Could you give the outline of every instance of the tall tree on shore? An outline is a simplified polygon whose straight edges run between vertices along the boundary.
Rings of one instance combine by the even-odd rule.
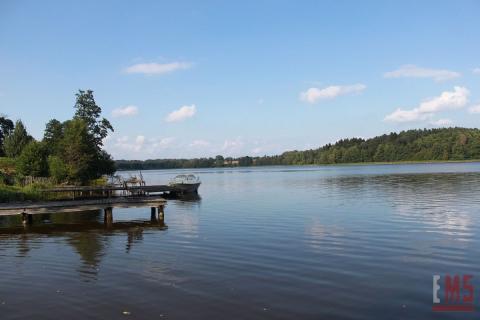
[[[11,133],[4,138],[4,150],[7,157],[15,158],[19,156],[26,145],[33,140],[33,137],[29,135],[26,129],[21,120],[19,120],[15,123],[15,127]]]
[[[14,125],[13,121],[9,119],[4,116],[0,116],[0,156],[4,156],[4,152],[3,147],[4,138],[12,132],[14,128]]]
[[[58,151],[49,158],[49,164],[51,173],[57,180],[61,180],[62,176],[71,182],[84,184],[90,180],[98,178],[105,174],[113,174],[115,171],[115,165],[109,154],[102,150],[98,150],[93,137],[90,133],[88,125],[83,119],[77,118],[72,119],[63,123],[63,134],[58,146]]]
[[[83,183],[96,176],[96,173],[91,170],[96,152],[96,147],[91,136],[88,132],[88,126],[85,121],[79,119],[75,119],[64,122],[64,135],[60,143],[60,148],[62,151],[58,155],[65,165],[67,172],[67,177],[70,181]]]
[[[101,118],[101,113],[102,109],[97,105],[93,96],[93,90],[80,90],[76,95],[76,102],[74,107],[76,110],[74,118],[83,119],[87,124],[89,133],[92,135],[96,146],[99,151],[103,145],[103,141],[107,136],[109,131],[115,131],[109,121],[105,118]]]
[[[47,146],[50,154],[56,153],[59,152],[58,147],[59,147],[59,143],[61,140],[63,136],[63,132],[64,126],[61,122],[55,119],[51,119],[46,125],[46,127],[44,133],[43,141]]]

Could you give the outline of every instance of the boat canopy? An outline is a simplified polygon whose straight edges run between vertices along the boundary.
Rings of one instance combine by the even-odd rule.
[[[192,174],[187,174],[189,175],[181,174],[183,175],[178,175],[174,178],[171,180],[170,184],[193,184],[200,183],[200,179],[194,175]]]

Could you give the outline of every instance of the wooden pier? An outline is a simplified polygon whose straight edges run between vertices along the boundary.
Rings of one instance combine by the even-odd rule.
[[[113,208],[142,207],[151,207],[151,219],[157,219],[163,222],[164,218],[164,208],[166,203],[165,196],[171,198],[175,196],[192,195],[198,196],[197,191],[200,183],[195,184],[190,187],[183,185],[152,185],[148,186],[143,183],[139,185],[129,185],[125,183],[120,185],[96,186],[70,186],[41,190],[43,201],[34,202],[30,201],[11,203],[0,203],[0,216],[13,215],[22,215],[23,223],[28,224],[32,222],[32,215],[61,212],[77,212],[91,210],[103,210],[105,215],[105,223],[111,223],[113,220]]]
[[[33,220],[33,215],[38,214],[65,212],[78,212],[92,210],[103,210],[106,225],[113,223],[113,208],[144,207],[151,207],[151,220],[157,219],[163,223],[164,219],[164,208],[166,204],[166,200],[159,196],[139,196],[137,197],[116,197],[101,199],[75,200],[59,201],[34,202],[28,203],[28,202],[4,204],[0,207],[0,216],[13,215],[21,215],[24,224],[31,224]]]
[[[107,198],[119,196],[157,195],[160,194],[184,194],[186,190],[170,185],[154,185],[126,186],[117,185],[113,186],[71,186],[48,189],[40,191],[48,197],[50,195],[56,196],[57,195],[63,195],[63,197],[67,197],[73,200],[80,198],[90,198],[94,197]]]

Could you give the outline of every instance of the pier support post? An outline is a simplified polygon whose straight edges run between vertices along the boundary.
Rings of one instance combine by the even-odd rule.
[[[23,211],[22,214],[22,223],[25,225],[34,223],[33,222],[33,218],[32,214],[28,214],[27,212]]]
[[[113,222],[113,209],[112,207],[108,207],[104,209],[104,221],[107,226],[111,226]]]
[[[158,208],[158,217],[159,221],[163,223],[164,221],[164,205],[159,205]]]
[[[151,221],[153,222],[157,220],[156,213],[156,209],[155,207],[151,207]]]

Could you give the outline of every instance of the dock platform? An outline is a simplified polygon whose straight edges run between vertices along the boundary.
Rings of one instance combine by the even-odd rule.
[[[91,210],[103,210],[105,214],[105,222],[112,222],[113,208],[142,207],[150,207],[152,219],[158,215],[158,219],[163,221],[164,217],[164,209],[166,202],[164,197],[168,197],[188,195],[197,195],[198,186],[200,183],[193,185],[189,188],[179,185],[152,185],[148,186],[143,183],[139,185],[130,185],[126,184],[120,185],[94,186],[67,186],[41,190],[43,201],[28,201],[9,203],[0,203],[0,216],[15,215],[22,215],[24,224],[32,221],[32,215],[62,212],[77,212]]]
[[[163,225],[164,219],[164,208],[166,204],[166,200],[160,195],[153,195],[142,194],[133,196],[110,196],[98,198],[89,198],[70,200],[61,200],[30,202],[4,203],[0,204],[0,216],[4,216],[21,215],[22,221],[26,226],[33,222],[33,215],[38,214],[43,214],[63,212],[79,212],[91,210],[103,210],[104,214],[104,220],[106,225],[111,225],[113,221],[113,208],[144,207],[151,207],[151,220],[159,220]]]
[[[155,208],[166,205],[166,200],[161,196],[158,195],[154,196],[141,196],[129,197],[117,196],[108,198],[92,199],[69,200],[53,201],[29,202],[7,203],[2,203],[0,206],[0,216],[21,214],[21,213],[25,212],[29,214],[40,214],[62,212],[69,212],[105,209],[112,208],[145,207],[153,207]]]

